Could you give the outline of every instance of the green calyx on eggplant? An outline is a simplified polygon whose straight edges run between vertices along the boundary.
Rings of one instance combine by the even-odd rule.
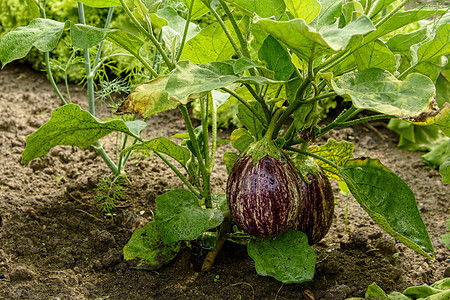
[[[302,202],[294,229],[304,232],[308,237],[309,244],[312,245],[320,241],[327,233],[331,226],[334,213],[334,198],[332,188],[329,179],[317,163],[311,158],[301,154],[295,154],[292,159],[294,164],[299,172],[300,176],[300,181],[302,192]]]
[[[283,233],[295,225],[299,212],[301,200],[301,187],[298,172],[287,155],[275,145],[269,129],[262,139],[251,144],[237,159],[228,178],[226,193],[231,213],[239,229],[253,236],[270,237]]]

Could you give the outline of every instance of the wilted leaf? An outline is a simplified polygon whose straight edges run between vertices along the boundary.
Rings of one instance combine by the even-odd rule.
[[[369,214],[371,218],[389,234],[402,243],[419,253],[429,258],[434,257],[434,250],[425,226],[419,212],[414,194],[404,181],[381,164],[378,159],[364,158],[348,160],[342,170],[340,170],[340,176],[344,179],[353,195],[364,210]]]
[[[369,69],[359,72],[353,72],[344,74],[337,82],[331,81],[334,90],[340,95],[349,98],[357,108],[371,110],[386,114],[394,115],[399,118],[412,117],[430,110],[430,104],[435,93],[434,83],[426,76],[420,74],[414,73],[407,76],[404,81],[400,81],[387,71],[380,69]]]
[[[313,145],[308,148],[308,151],[323,157],[333,162],[339,166],[344,166],[347,161],[348,160],[353,157],[354,146],[352,143],[345,141],[338,142],[333,139],[329,139],[325,145],[321,146]],[[339,173],[337,169],[319,159],[315,159],[316,163],[324,170],[329,179],[342,181],[343,179],[338,175]]]
[[[60,145],[65,145],[76,146],[83,149],[88,147],[99,139],[113,131],[118,131],[130,134],[130,130],[122,120],[115,120],[104,122],[91,115],[89,112],[82,110],[77,104],[69,104],[53,110],[50,120],[41,126],[38,130],[27,137],[26,142],[26,147],[22,155],[23,160],[25,164],[34,159],[42,156],[49,152],[51,148]]]
[[[188,148],[180,146],[168,139],[164,137],[160,137],[147,141],[143,143],[133,145],[126,148],[122,150],[121,155],[122,155],[130,151],[137,150],[145,150],[158,152],[163,153],[173,158],[182,165],[185,166],[190,157],[190,152]]]
[[[448,136],[450,136],[450,103],[445,103],[442,108],[438,108],[434,105],[432,110],[423,112],[415,116],[410,117],[405,119],[407,121],[414,124],[423,126],[430,125],[435,125],[440,129]]]
[[[260,238],[261,239],[252,238],[248,245],[248,254],[255,262],[255,266],[257,273],[263,276],[271,276],[284,283],[299,283],[312,280],[315,269],[316,255],[314,251],[308,244],[308,239],[306,235],[299,231],[291,230],[283,234],[279,235],[272,239],[268,239]]]
[[[186,101],[178,101],[177,99],[169,98],[167,91],[165,89],[167,83],[169,79],[168,75],[164,76],[161,76],[149,81],[140,84],[136,88],[125,100],[119,107],[116,113],[122,114],[127,113],[137,114],[144,118],[145,118],[154,114],[176,108],[182,104],[186,104]]]
[[[152,270],[157,269],[173,260],[177,254],[180,248],[180,243],[164,244],[162,240],[155,221],[151,221],[145,226],[135,231],[128,242],[124,247],[123,252],[125,260],[130,260],[138,257],[140,260],[138,267]]]
[[[155,219],[163,241],[168,244],[181,240],[193,240],[201,236],[206,230],[219,226],[222,222],[224,218],[224,212],[216,209],[207,209],[200,207],[198,198],[192,193],[183,189],[179,189],[170,191],[156,198],[157,210],[155,215]]]

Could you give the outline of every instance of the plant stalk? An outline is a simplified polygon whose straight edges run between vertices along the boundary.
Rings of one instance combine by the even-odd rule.
[[[191,4],[189,8],[185,26],[181,43],[180,48],[178,51],[175,61],[177,62],[180,58],[185,44],[189,28],[191,18],[192,14],[193,4],[194,4],[194,0],[192,0]]]
[[[317,137],[323,136],[325,134],[335,128],[349,127],[358,124],[366,122],[368,122],[376,120],[387,119],[396,118],[395,116],[383,114],[378,115],[366,117],[365,117],[350,121],[344,122],[339,122],[335,123],[333,122],[328,125],[320,130],[320,131],[317,135]]]

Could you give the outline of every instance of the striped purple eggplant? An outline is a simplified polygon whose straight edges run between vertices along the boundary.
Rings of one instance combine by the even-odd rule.
[[[301,194],[301,186],[298,181],[299,177],[298,172],[289,159],[285,154],[278,150],[277,158],[268,155],[263,157],[256,161],[249,154],[240,156],[234,165],[227,182],[227,197],[231,213],[240,230],[254,236],[267,237],[278,235],[292,227],[295,223],[298,217]]]
[[[331,185],[328,178],[321,168],[316,164],[312,158],[306,157],[299,155],[293,159],[295,165],[299,171],[301,178],[300,180],[302,188],[302,202],[296,224],[294,229],[304,232],[308,237],[309,244],[312,245],[320,241],[327,233],[332,223],[334,212],[334,198]]]

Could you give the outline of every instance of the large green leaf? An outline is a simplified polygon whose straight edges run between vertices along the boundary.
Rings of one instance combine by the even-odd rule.
[[[394,54],[390,50],[381,40],[376,40],[370,43],[358,48],[354,53],[355,60],[358,66],[358,70],[360,71],[372,68],[377,68],[386,70],[392,73],[396,72],[396,60]]]
[[[268,18],[273,16],[277,18],[281,17],[285,12],[286,8],[285,4],[283,0],[257,0],[253,1],[245,0],[233,0],[229,2],[244,11],[247,15],[252,16],[256,13],[259,16]]]
[[[139,56],[141,47],[143,46],[144,42],[138,37],[128,32],[121,30],[114,30],[110,32],[110,33],[107,37],[108,40],[121,47],[127,51],[135,56]]]
[[[248,254],[255,262],[255,267],[258,274],[265,276],[271,276],[284,283],[299,283],[312,280],[315,269],[316,255],[314,251],[308,244],[308,240],[306,235],[299,231],[291,230],[283,234],[279,235],[272,239],[252,238],[248,245]]]
[[[308,148],[308,151],[318,155],[327,159],[339,166],[344,166],[347,161],[353,157],[354,145],[350,142],[344,141],[338,142],[333,139],[328,139],[327,143],[321,146],[313,145]],[[342,181],[343,179],[339,175],[339,173],[337,169],[321,160],[315,159],[316,163],[324,170],[329,179]]]
[[[222,222],[224,218],[224,212],[216,209],[206,209],[201,207],[198,202],[200,200],[192,193],[183,189],[179,189],[170,191],[156,198],[157,210],[155,215],[155,219],[163,241],[168,244],[181,240],[194,240],[201,236],[206,230],[219,226]]]
[[[26,56],[34,45],[39,51],[45,52],[53,50],[56,46],[60,38],[65,27],[65,23],[54,21],[55,20],[37,18],[31,21],[29,26],[19,27],[11,31],[4,35],[0,42],[0,59],[4,67],[8,63]]]
[[[246,77],[239,77],[236,73],[235,65],[239,61],[214,62],[206,64],[198,65],[186,61],[182,61],[177,64],[176,68],[171,74],[167,83],[166,90],[169,94],[171,96],[181,99],[185,98],[192,94],[197,94],[228,86],[234,83],[264,84],[270,82],[277,83],[275,82],[263,77],[256,76]],[[251,67],[249,64],[247,67]]]
[[[340,95],[349,98],[357,108],[363,109],[367,109],[383,113],[393,115],[400,118],[411,117],[430,110],[430,104],[435,93],[435,88],[433,83],[429,77],[420,74],[414,73],[407,76],[404,81],[400,81],[387,71],[380,69],[369,69],[359,72],[345,73],[335,84],[332,80],[333,89]]]
[[[96,45],[106,38],[112,30],[100,28],[82,24],[75,24],[69,21],[70,25],[70,35],[73,45],[78,48],[84,49],[92,47]]]
[[[137,114],[144,118],[145,118],[154,114],[176,108],[182,104],[188,103],[184,101],[179,101],[176,99],[170,98],[165,88],[169,79],[169,76],[161,76],[146,82],[140,84],[136,88],[125,100],[118,108],[117,113],[128,113]]]
[[[339,17],[341,16],[342,12],[343,0],[319,0],[320,5],[321,3],[321,8],[320,12],[310,25],[315,27],[317,30],[323,26],[330,25],[334,24]]]
[[[84,4],[92,7],[103,8],[117,6],[121,6],[121,4],[120,0],[77,0],[80,2]]]
[[[263,19],[256,16],[253,21],[262,28],[262,30],[271,35],[291,49],[302,59],[308,61],[314,48],[314,54],[332,54],[345,49],[352,44],[349,42],[355,37],[360,36],[376,29],[369,18],[362,16],[342,29],[338,28],[336,24],[322,27],[318,33],[311,27],[306,24],[305,20],[301,19],[295,19],[288,21],[277,21],[270,19]],[[297,34],[292,34],[294,32]]]
[[[238,128],[233,131],[230,138],[231,143],[233,147],[234,148],[240,152],[243,152],[254,140],[253,136],[251,135],[249,131],[244,128]]]
[[[235,51],[219,23],[216,22],[199,31],[201,32],[185,44],[180,60],[188,60],[193,63],[199,64],[217,61],[229,60]],[[230,21],[226,22],[227,28],[231,28]]]
[[[135,231],[128,242],[123,248],[124,260],[130,260],[136,258],[140,259],[138,266],[139,267],[152,270],[157,269],[173,260],[177,254],[180,248],[180,243],[164,244],[162,240],[155,221],[151,221],[145,226]]]
[[[415,45],[411,47],[412,64],[416,64],[421,62],[428,61],[436,57],[450,54],[450,23],[442,25],[437,29],[433,39],[428,41],[423,42]]]
[[[404,26],[415,22],[424,19],[432,17],[446,12],[445,10],[423,9],[420,8],[416,10],[400,11],[396,13],[384,23],[378,27],[375,31],[368,33],[364,38],[364,44],[369,43],[376,39]]]
[[[208,12],[209,10],[203,3],[201,0],[184,0],[183,1],[187,8],[190,8],[192,3],[192,1],[194,1],[193,7],[191,13],[191,19],[194,20],[201,17],[202,16]]]
[[[413,193],[403,180],[383,166],[378,159],[365,158],[348,160],[343,169],[340,170],[340,175],[344,180],[355,198],[364,210],[369,214],[371,218],[392,236],[410,248],[423,255],[430,258],[434,255],[434,250],[418,209],[415,198]]]
[[[60,145],[65,145],[76,146],[83,149],[88,147],[96,141],[113,131],[119,131],[128,134],[132,133],[123,120],[115,120],[104,122],[93,116],[89,112],[82,110],[77,104],[69,104],[53,110],[50,120],[41,126],[38,130],[27,137],[26,142],[26,147],[22,155],[23,160],[25,164],[34,159],[42,156],[49,152],[51,148]]]
[[[268,35],[258,52],[258,57],[266,63],[268,69],[274,71],[274,80],[288,80],[294,71],[295,69],[294,65],[292,64],[290,55],[287,52],[285,48],[281,46],[279,42],[272,36]]]
[[[142,150],[153,151],[163,153],[171,157],[181,164],[181,165],[185,166],[190,157],[190,152],[188,148],[178,145],[170,140],[164,137],[160,137],[147,141],[143,143],[133,145],[126,148],[121,152],[122,155],[130,151],[137,150]]]
[[[307,22],[305,23],[310,23],[319,13],[321,9],[321,7],[320,3],[316,0],[304,0],[300,1],[296,0],[285,0],[285,3],[287,8],[292,14],[295,18],[303,19]]]

